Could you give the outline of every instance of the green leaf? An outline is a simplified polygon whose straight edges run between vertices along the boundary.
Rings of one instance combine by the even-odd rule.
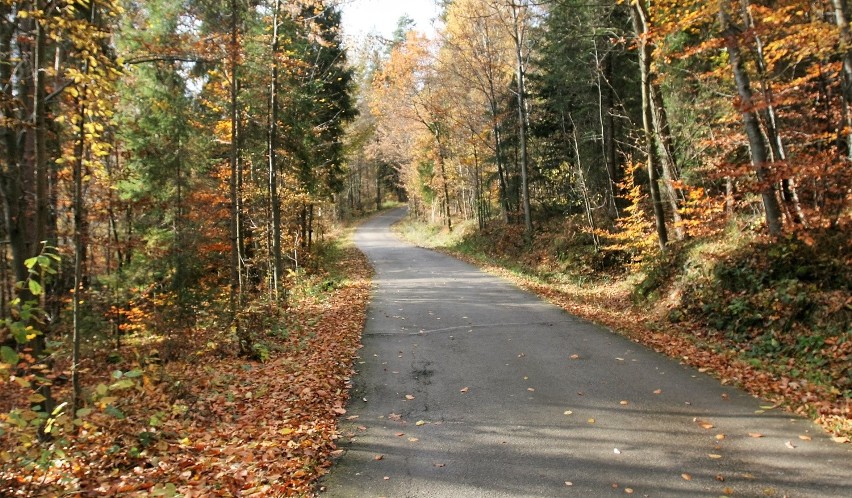
[[[17,353],[11,348],[7,346],[2,346],[0,349],[0,359],[5,363],[9,364],[13,366],[17,365],[19,361],[19,357]]]
[[[91,414],[94,410],[90,408],[82,408],[78,410],[77,409],[76,416],[78,418],[84,418]]]
[[[123,372],[120,371],[120,370],[116,370],[112,372],[111,376],[115,379],[119,379],[123,376]]]
[[[28,287],[30,291],[32,294],[37,296],[42,294],[43,293],[43,289],[40,283],[35,280],[29,278],[28,283]]]
[[[43,395],[39,394],[35,393],[37,394],[33,394],[28,397],[28,401],[31,403],[40,403],[46,400],[46,399]]]
[[[118,419],[122,419],[126,418],[125,414],[120,410],[114,406],[112,405],[108,405],[104,412]]]
[[[108,387],[104,384],[99,384],[96,388],[96,392],[99,396],[103,396],[107,394],[108,391]]]
[[[27,268],[31,270],[34,268],[38,261],[38,257],[34,257],[26,259],[24,263]]]
[[[143,375],[143,372],[139,369],[135,369],[124,373],[124,377],[129,378],[135,378],[139,377]]]
[[[153,496],[158,496],[168,498],[172,498],[178,496],[176,485],[172,483],[170,483],[163,485],[159,485],[155,487],[150,491]]]
[[[116,382],[109,386],[109,391],[121,390],[133,387],[135,386],[135,382],[130,379],[123,379]]]

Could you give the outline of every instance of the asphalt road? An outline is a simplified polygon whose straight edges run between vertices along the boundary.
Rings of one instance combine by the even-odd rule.
[[[574,317],[507,282],[447,256],[400,242],[387,228],[405,213],[398,209],[369,220],[357,232],[356,243],[376,267],[376,279],[348,413],[342,425],[344,453],[323,483],[326,497],[522,497],[669,496],[852,497],[852,446],[833,442],[818,427],[740,391],[623,338],[609,330]]]

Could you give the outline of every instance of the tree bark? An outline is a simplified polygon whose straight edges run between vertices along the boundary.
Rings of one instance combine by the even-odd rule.
[[[236,0],[231,0],[230,5],[231,10],[230,71],[230,137],[231,141],[229,154],[230,174],[229,184],[230,210],[230,237],[231,241],[230,270],[230,286],[229,299],[232,316],[236,324],[236,317],[240,299],[241,284],[239,225],[238,180],[238,163],[237,110],[238,50],[238,16]]]
[[[638,42],[638,47],[641,83],[642,107],[644,140],[646,149],[646,170],[648,175],[650,195],[652,202],[659,248],[665,252],[668,242],[668,235],[660,193],[656,169],[656,162],[655,143],[653,131],[653,111],[651,99],[650,71],[651,57],[651,48],[645,38],[638,2],[631,5],[631,17]]]
[[[770,234],[776,236],[782,233],[781,210],[777,197],[774,184],[770,178],[770,173],[767,167],[769,157],[757,117],[754,111],[753,97],[750,80],[742,64],[737,30],[732,26],[730,17],[725,7],[725,0],[720,0],[719,5],[719,19],[721,34],[724,39],[737,89],[740,101],[738,105],[749,144],[752,166],[761,185],[761,195],[765,212],[766,223]]]
[[[847,144],[847,158],[852,160],[852,31],[849,24],[849,17],[847,9],[847,4],[845,0],[832,0],[835,16],[835,21],[840,33],[840,39],[843,64],[843,81],[842,90],[844,102],[845,130]]]
[[[281,0],[275,0],[273,16],[272,58],[272,69],[270,91],[270,102],[268,138],[268,179],[269,199],[272,222],[271,233],[272,267],[272,286],[275,299],[280,299],[279,289],[281,284],[282,269],[281,226],[280,199],[278,194],[277,163],[278,131],[278,74],[279,24],[280,6]]]
[[[682,195],[674,186],[674,182],[677,178],[677,165],[674,150],[673,139],[661,90],[657,81],[657,76],[652,60],[654,47],[648,39],[651,29],[650,16],[646,5],[643,0],[639,0],[634,5],[635,11],[639,18],[642,39],[639,43],[644,44],[645,57],[649,60],[644,64],[647,75],[655,142],[659,152],[658,156],[663,175],[662,182],[671,209],[675,235],[678,240],[682,240],[685,235],[682,225],[682,219],[680,213],[680,200]]]
[[[523,209],[525,233],[528,239],[532,233],[532,226],[530,202],[528,171],[527,130],[525,68],[523,53],[523,47],[525,35],[525,28],[521,25],[524,21],[521,12],[525,12],[528,7],[524,0],[515,3],[515,0],[511,0],[510,6],[512,11],[513,31],[513,38],[515,46],[516,66],[517,99],[518,109],[519,156],[521,179],[521,197]]]

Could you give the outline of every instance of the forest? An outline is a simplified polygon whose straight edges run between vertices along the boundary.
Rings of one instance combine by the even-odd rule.
[[[689,353],[703,367],[817,420],[841,441],[852,435],[851,227],[852,215],[852,32],[846,0],[707,1],[443,0],[435,34],[428,36],[404,16],[391,40],[373,36],[354,46],[344,45],[338,1],[319,0],[0,0],[0,161],[0,345],[0,489],[14,496],[85,493],[169,496],[312,493],[336,454],[336,421],[344,409],[369,290],[370,265],[347,241],[346,225],[389,204],[407,204],[411,219],[399,230],[475,262],[502,268],[552,300],[570,300],[580,315],[627,329],[643,324],[643,341],[676,357]]]

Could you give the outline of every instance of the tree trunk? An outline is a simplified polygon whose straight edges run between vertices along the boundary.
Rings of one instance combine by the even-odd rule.
[[[520,3],[515,3],[515,0],[511,0],[511,5],[513,25],[513,38],[515,46],[518,114],[519,150],[519,155],[521,179],[521,196],[523,209],[525,233],[528,239],[532,233],[532,226],[528,178],[527,128],[526,103],[525,66],[523,56],[523,48],[525,27],[521,26],[522,20],[521,10],[525,12],[528,7],[524,0],[520,0]]]
[[[437,158],[439,165],[439,170],[441,175],[444,197],[444,203],[445,213],[448,229],[450,231],[452,231],[451,209],[450,203],[448,183],[448,179],[446,174],[444,153],[443,150],[443,145],[440,138],[440,131],[438,125],[435,125],[435,133],[437,152]]]
[[[281,0],[276,0],[273,13],[272,68],[270,91],[270,103],[268,131],[268,177],[269,201],[272,221],[271,234],[272,266],[272,286],[275,299],[280,297],[279,291],[281,283],[282,271],[281,224],[280,201],[278,193],[277,166],[278,126],[278,76],[279,18]]]
[[[612,146],[612,129],[608,130],[605,115],[609,115],[609,105],[605,103],[603,87],[604,76],[602,74],[604,70],[604,65],[608,63],[609,56],[604,55],[605,61],[600,58],[597,46],[597,40],[593,39],[594,47],[596,86],[598,97],[598,115],[601,137],[601,151],[608,182],[607,189],[607,202],[611,208],[613,217],[617,217],[618,215],[615,192],[614,162],[609,150]]]
[[[664,212],[661,199],[656,169],[656,163],[655,142],[653,132],[653,112],[651,98],[650,72],[651,56],[651,48],[644,36],[644,32],[638,2],[631,5],[631,16],[638,43],[638,47],[641,83],[642,107],[644,140],[646,149],[646,168],[649,180],[649,187],[653,208],[659,246],[664,252],[668,243],[668,236]]]
[[[852,159],[852,29],[850,29],[846,0],[832,0],[835,13],[835,21],[840,33],[840,38],[843,67],[843,81],[842,90],[844,102],[845,130],[847,144],[847,158]]]
[[[769,144],[771,154],[770,161],[775,162],[783,162],[787,160],[785,148],[778,125],[778,119],[774,104],[774,96],[766,74],[766,67],[763,40],[755,33],[756,59],[760,87],[764,102],[762,107],[761,114],[764,124],[764,128]],[[781,198],[784,203],[788,218],[794,222],[807,226],[807,219],[801,206],[793,178],[781,180]],[[741,7],[743,23],[751,32],[755,31],[754,19],[750,11],[750,0],[741,0]]]
[[[654,48],[648,39],[651,31],[651,22],[647,7],[643,0],[635,2],[633,7],[638,17],[641,34],[637,31],[637,36],[641,36],[640,44],[644,45],[643,50],[647,59],[643,69],[647,72],[648,84],[655,141],[659,150],[658,156],[663,174],[663,184],[670,207],[674,224],[675,235],[678,240],[682,240],[685,236],[680,213],[680,199],[682,195],[674,186],[674,182],[677,178],[677,167],[672,137],[662,94],[657,81],[657,76],[651,60]]]
[[[229,193],[230,201],[230,237],[231,241],[230,270],[230,287],[229,298],[232,317],[235,321],[240,300],[241,284],[239,225],[238,181],[237,174],[238,164],[237,109],[238,101],[237,83],[238,77],[237,71],[238,63],[238,16],[236,0],[231,0],[230,4],[231,12],[231,28],[230,66],[230,141],[229,161],[230,165]]]
[[[740,101],[738,105],[749,144],[752,165],[758,179],[761,183],[761,192],[765,213],[766,223],[770,234],[774,236],[780,235],[782,231],[781,211],[777,198],[774,183],[770,178],[770,173],[767,169],[768,153],[758,121],[754,111],[753,96],[749,78],[742,64],[737,31],[732,27],[729,15],[725,8],[725,0],[720,0],[719,5],[719,18],[721,34],[724,38]]]

